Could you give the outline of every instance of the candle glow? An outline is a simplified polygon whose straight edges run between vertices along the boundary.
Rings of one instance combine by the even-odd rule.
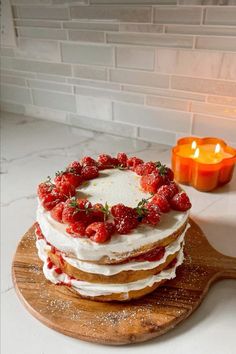
[[[194,140],[191,145],[191,147],[194,151],[196,149],[197,145],[196,141]]]

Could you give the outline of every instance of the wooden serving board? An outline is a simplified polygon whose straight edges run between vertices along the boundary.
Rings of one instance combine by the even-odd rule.
[[[187,231],[185,248],[186,258],[183,264],[178,269],[176,278],[165,283],[165,285],[141,299],[125,303],[114,302],[110,303],[104,303],[82,299],[77,296],[64,286],[57,286],[46,280],[42,272],[42,264],[37,255],[35,244],[34,224],[23,237],[18,246],[12,266],[13,279],[16,290],[20,299],[32,315],[49,327],[66,335],[87,341],[107,344],[118,345],[145,341],[163,334],[188,317],[200,304],[207,293],[210,285],[217,280],[224,278],[236,278],[236,258],[224,256],[212,248],[206,239],[203,233],[196,223],[190,220],[191,228]]]

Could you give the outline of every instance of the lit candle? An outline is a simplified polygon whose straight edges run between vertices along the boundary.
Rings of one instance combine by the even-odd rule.
[[[189,184],[202,191],[208,191],[212,190],[218,186],[227,183],[231,180],[233,173],[234,165],[236,161],[236,150],[226,145],[225,141],[215,138],[194,138],[190,137],[188,138],[183,138],[179,140],[177,145],[172,150],[172,167],[174,171],[176,180],[181,183],[185,184]]]

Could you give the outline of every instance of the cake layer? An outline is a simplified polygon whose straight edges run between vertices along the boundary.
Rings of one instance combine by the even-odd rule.
[[[183,250],[181,249],[177,257],[177,263],[171,268],[166,269],[155,275],[150,276],[144,279],[133,282],[121,284],[102,284],[94,283],[72,279],[66,273],[58,274],[56,273],[54,268],[49,269],[47,266],[47,253],[43,249],[39,249],[38,255],[44,263],[43,267],[43,271],[46,278],[55,284],[60,284],[67,285],[75,291],[82,296],[96,298],[102,296],[106,297],[112,295],[117,295],[117,299],[129,299],[129,293],[134,292],[133,297],[135,292],[139,292],[146,288],[150,288],[150,291],[152,291],[152,287],[161,282],[170,279],[174,278],[176,275],[176,268],[182,263],[184,259]],[[139,295],[142,296],[143,294]]]

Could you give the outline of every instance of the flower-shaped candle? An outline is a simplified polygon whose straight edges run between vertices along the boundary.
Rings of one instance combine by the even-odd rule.
[[[192,186],[201,191],[211,191],[217,187],[227,183],[231,180],[236,160],[236,150],[233,148],[228,146],[223,140],[210,137],[203,138],[187,137],[178,140],[177,145],[172,150],[172,168],[175,174],[175,178],[179,183],[192,185]]]

